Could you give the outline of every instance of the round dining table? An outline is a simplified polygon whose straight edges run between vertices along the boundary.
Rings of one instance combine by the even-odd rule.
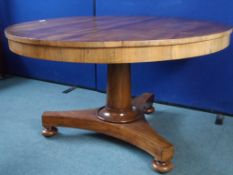
[[[69,127],[90,130],[111,136],[117,138],[134,145],[153,156],[153,160],[152,165],[155,170],[161,173],[165,173],[169,171],[173,168],[172,160],[174,153],[174,146],[156,132],[145,119],[145,114],[149,114],[155,111],[153,105],[154,99],[154,95],[150,93],[145,93],[140,96],[133,98],[131,96],[131,73],[130,69],[131,63],[153,62],[184,59],[191,58],[214,53],[225,49],[229,44],[232,31],[231,27],[213,22],[186,19],[167,17],[144,16],[123,17],[98,16],[100,17],[70,17],[54,19],[44,19],[12,25],[5,30],[5,34],[8,40],[9,47],[11,51],[19,55],[46,60],[64,62],[81,63],[108,64],[107,93],[106,105],[95,109],[66,111],[50,111],[42,113],[42,124],[44,128],[42,134],[47,137],[53,136],[58,132],[57,127]]]

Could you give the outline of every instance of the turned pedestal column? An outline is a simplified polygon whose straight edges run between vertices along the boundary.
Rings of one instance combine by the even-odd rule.
[[[118,123],[127,123],[132,122],[142,117],[141,111],[134,106],[133,107],[131,96],[131,83],[130,70],[130,64],[112,64],[108,65],[108,75],[107,96],[107,101],[106,106],[100,109],[98,113],[98,118],[105,121],[109,122]],[[153,109],[152,105],[153,101],[150,106]]]

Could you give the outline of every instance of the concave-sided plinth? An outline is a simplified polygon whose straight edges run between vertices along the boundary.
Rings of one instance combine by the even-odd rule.
[[[77,111],[51,112],[45,112],[42,117],[42,122],[44,129],[42,133],[45,136],[54,136],[57,132],[57,127],[70,127],[90,130],[105,134],[122,140],[132,144],[151,154],[154,158],[153,167],[157,172],[164,173],[170,171],[173,167],[171,162],[174,152],[173,145],[167,141],[152,129],[145,119],[144,113],[150,113],[154,111],[153,105],[154,95],[147,93],[145,93],[138,97],[131,99],[130,82],[130,64],[110,64],[108,67],[108,76],[107,99],[107,103],[103,108]]]

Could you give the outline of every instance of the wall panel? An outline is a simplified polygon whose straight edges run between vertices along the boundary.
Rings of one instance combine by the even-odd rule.
[[[8,73],[22,76],[35,78],[45,80],[56,81],[54,82],[64,83],[82,86],[91,88],[95,88],[95,65],[91,64],[79,64],[51,62],[42,60],[30,59],[10,53],[7,47],[6,40],[4,45],[5,51],[6,56],[7,54],[7,67]],[[5,7],[5,14],[4,14],[7,19],[7,24],[4,25],[9,25],[26,21],[37,20],[42,19],[62,17],[71,16],[93,16],[93,0],[41,0],[37,1],[29,0],[0,0]]]

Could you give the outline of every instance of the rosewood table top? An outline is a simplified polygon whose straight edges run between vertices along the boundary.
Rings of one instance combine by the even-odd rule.
[[[232,31],[231,27],[211,22],[174,18],[150,17],[71,17],[67,18],[33,21],[14,25],[6,29],[5,34],[9,41],[9,46],[12,51],[21,55],[57,61],[93,63],[123,63],[146,62],[188,58],[213,53],[226,48],[229,44],[229,37]]]

